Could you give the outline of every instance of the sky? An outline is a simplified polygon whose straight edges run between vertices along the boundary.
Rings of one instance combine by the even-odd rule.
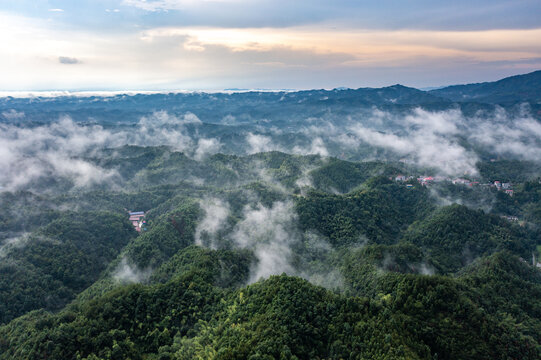
[[[397,83],[418,88],[497,80],[507,76],[541,70],[541,0],[456,0],[452,1],[416,0],[179,0],[0,0],[0,91],[62,90],[218,90],[231,88],[254,89],[302,89],[348,87],[352,88],[389,86]]]

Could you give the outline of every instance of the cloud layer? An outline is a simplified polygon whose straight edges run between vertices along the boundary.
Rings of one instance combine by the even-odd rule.
[[[202,137],[195,139],[187,133],[186,125],[198,125],[202,122],[191,112],[178,117],[162,111],[141,118],[134,129],[125,128],[110,130],[98,125],[85,126],[77,124],[70,118],[65,116],[50,124],[36,127],[24,127],[11,124],[0,124],[0,166],[3,170],[0,174],[0,190],[15,190],[32,184],[46,177],[59,179],[65,178],[72,182],[74,186],[79,187],[106,183],[114,187],[120,178],[116,170],[103,168],[87,158],[99,153],[100,149],[118,147],[124,145],[157,146],[166,145],[177,151],[181,151],[199,160],[204,158],[207,154],[217,152],[221,145],[217,139],[207,139]],[[2,115],[20,120],[25,114],[11,110]]]
[[[238,247],[252,250],[258,259],[257,267],[252,271],[250,283],[274,274],[287,273],[291,275],[297,273],[292,264],[292,246],[300,241],[300,235],[296,230],[295,222],[297,218],[291,202],[275,202],[270,209],[260,204],[253,206],[247,206],[244,210],[244,217],[237,225],[232,235],[232,238]]]
[[[531,116],[526,106],[511,114],[500,108],[466,116],[460,110],[430,111],[419,108],[403,113],[393,113],[377,109],[361,112],[354,118],[336,120],[335,118],[297,119],[295,127],[277,131],[273,126],[262,127],[255,133],[252,126],[240,127],[234,137],[214,130],[207,130],[201,120],[190,111],[177,116],[161,110],[144,116],[134,125],[106,128],[100,125],[81,125],[65,116],[50,124],[30,127],[23,126],[25,113],[13,110],[4,110],[1,115],[10,122],[0,124],[0,165],[4,171],[0,172],[0,186],[4,190],[14,190],[34,185],[45,178],[69,180],[75,188],[99,184],[114,186],[121,180],[115,168],[102,169],[92,157],[99,158],[101,149],[128,145],[151,146],[167,146],[198,161],[203,161],[210,155],[223,151],[241,155],[260,152],[275,151],[304,155],[315,154],[323,156],[348,156],[363,160],[384,159],[401,160],[423,167],[435,168],[444,175],[477,175],[476,163],[483,157],[490,156],[541,162],[541,124]],[[263,179],[273,183],[264,167],[255,163],[253,170]]]
[[[390,113],[374,109],[366,122],[352,121],[347,127],[350,132],[345,132],[331,125],[322,125],[330,137],[344,148],[357,149],[364,143],[385,150],[421,167],[432,167],[447,175],[459,175],[464,174],[477,175],[476,163],[481,159],[474,149],[482,148],[484,152],[511,158],[537,162],[541,162],[541,124],[525,109],[518,114],[510,114],[500,108],[496,108],[494,112],[479,113],[471,117],[465,116],[460,110],[432,111],[417,108],[407,115]],[[319,128],[309,127],[305,132],[317,134],[321,133]]]
[[[474,175],[478,174],[475,165],[478,160],[477,155],[461,146],[456,137],[460,132],[459,127],[463,122],[462,114],[458,111],[430,112],[417,108],[412,114],[407,116],[403,119],[406,130],[405,135],[398,135],[391,133],[383,133],[366,127],[360,124],[351,126],[350,130],[357,139],[375,146],[392,150],[396,154],[409,157],[420,166],[427,167],[437,167],[446,174],[453,174],[468,173]]]
[[[501,1],[486,3],[483,7],[466,2],[460,7],[422,2],[422,6],[395,1],[382,13],[381,6],[364,2],[360,5],[350,1],[340,5],[317,0],[311,3],[278,1],[144,1],[133,0],[108,6],[120,11],[108,11],[101,2],[78,7],[66,2],[63,12],[53,12],[25,0],[4,11],[0,5],[0,38],[6,55],[0,59],[0,66],[5,70],[0,82],[0,89],[28,90],[65,89],[94,89],[103,90],[130,89],[149,90],[172,89],[275,88],[333,88],[339,86],[382,86],[399,83],[420,87],[491,80],[518,73],[536,70],[541,66],[541,49],[536,39],[540,38],[541,24],[537,16],[541,6],[533,1],[522,1],[518,4]],[[475,11],[465,12],[463,7],[474,7]]]

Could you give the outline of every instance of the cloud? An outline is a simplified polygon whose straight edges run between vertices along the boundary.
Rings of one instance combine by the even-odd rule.
[[[246,140],[249,147],[247,151],[248,154],[252,154],[256,153],[274,151],[283,151],[284,149],[274,143],[272,137],[263,135],[251,133],[246,134]]]
[[[434,31],[412,30],[393,31],[347,28],[336,29],[307,26],[283,28],[235,27],[179,27],[171,26],[147,29],[142,32],[142,39],[149,42],[165,41],[169,39],[176,39],[180,42],[194,45],[194,50],[209,49],[213,46],[220,46],[226,49],[233,50],[233,54],[248,55],[252,60],[245,58],[243,63],[248,63],[287,65],[302,65],[310,67],[314,64],[331,65],[345,65],[351,69],[355,65],[369,67],[384,67],[405,66],[412,61],[418,66],[428,61],[438,61],[458,59],[468,62],[475,60],[489,63],[513,59],[522,63],[526,60],[539,58],[540,50],[532,39],[525,39],[524,36],[536,36],[541,32],[539,28],[524,30],[456,31]],[[257,59],[257,52],[266,56]],[[512,56],[521,53],[521,58]],[[302,62],[294,62],[299,57]]]
[[[342,283],[342,278],[339,272],[321,268],[321,266],[311,267],[308,259],[300,259],[298,253],[293,249],[305,246],[313,253],[318,253],[320,258],[329,256],[334,250],[325,238],[312,232],[304,233],[300,230],[293,202],[289,201],[276,201],[269,208],[256,201],[244,206],[241,219],[227,235],[222,235],[236,248],[252,250],[258,261],[252,266],[249,283],[278,274],[286,273],[293,276],[300,276],[319,285],[334,288],[340,287]],[[204,199],[203,206],[207,208],[208,219],[204,218],[202,227],[215,234],[223,230],[226,215],[229,211],[229,206],[220,201],[213,199],[209,201]],[[214,214],[219,220],[212,220],[210,216]]]
[[[312,140],[312,141],[309,148],[304,148],[300,146],[295,146],[292,151],[293,153],[298,154],[307,155],[312,154],[316,154],[325,157],[329,155],[329,152],[326,147],[324,141],[321,137],[317,137]]]
[[[218,139],[212,138],[209,139],[205,138],[200,138],[198,141],[196,150],[194,154],[194,159],[199,161],[204,159],[208,155],[218,153],[222,145]]]
[[[143,270],[139,269],[136,265],[129,263],[126,257],[123,257],[121,261],[113,273],[112,276],[114,279],[123,283],[137,283],[146,282],[149,278],[151,274],[151,270]]]
[[[103,147],[111,138],[111,134],[100,126],[78,126],[69,117],[63,117],[58,122],[48,125],[32,128],[18,127],[14,125],[0,124],[0,165],[3,170],[0,174],[0,185],[5,190],[15,190],[47,176],[57,178],[66,177],[73,181],[75,186],[80,187],[115,180],[118,175],[115,170],[102,169],[95,165],[79,157],[98,147]]]
[[[10,49],[10,56],[0,59],[0,67],[5,70],[0,87],[19,90],[44,89],[112,88],[135,89],[193,89],[229,87],[256,88],[332,88],[338,85],[351,87],[388,85],[397,82],[421,87],[461,82],[483,81],[517,73],[516,65],[524,67],[522,71],[537,69],[536,64],[527,62],[541,57],[541,50],[535,40],[541,36],[539,27],[524,30],[438,31],[403,29],[361,28],[352,25],[340,26],[317,23],[310,25],[294,16],[265,20],[271,8],[278,12],[284,10],[267,2],[267,7],[249,3],[231,4],[241,8],[230,14],[209,1],[205,6],[223,18],[238,14],[252,23],[242,26],[229,20],[214,21],[208,13],[196,18],[182,11],[184,21],[173,21],[176,16],[157,14],[166,17],[158,21],[156,16],[125,18],[128,23],[118,24],[118,16],[107,16],[110,28],[97,26],[94,20],[75,26],[57,26],[46,20],[0,12],[0,30],[4,48]],[[84,67],[73,66],[69,72],[57,72],[58,57],[51,58],[51,48],[58,54],[75,54],[77,59],[84,59]],[[255,20],[243,8],[248,5],[261,12],[261,19]],[[262,26],[267,22],[279,23],[284,18],[295,26]],[[128,26],[131,30],[134,22],[140,24],[139,31],[107,31]],[[335,7],[320,3],[324,15]],[[299,5],[286,5],[299,14]]]
[[[418,108],[403,119],[405,125],[404,134],[377,131],[360,124],[354,124],[349,129],[357,139],[374,146],[387,149],[401,156],[409,157],[419,165],[425,167],[435,167],[445,174],[452,175],[467,173],[473,175],[477,174],[476,164],[479,159],[475,153],[463,147],[456,136],[461,132],[458,127],[463,121],[463,117],[460,111],[454,110],[439,112],[431,112]]]
[[[218,146],[215,142],[203,142],[196,147],[194,138],[188,132],[186,128],[187,125],[197,126],[203,123],[195,114],[188,112],[180,116],[173,115],[165,111],[158,111],[148,115],[141,117],[133,131],[129,131],[125,129],[121,129],[115,132],[112,132],[108,142],[110,147],[125,145],[152,146],[159,146],[163,145],[171,147],[174,150],[184,152],[189,156],[193,156],[199,148],[198,156],[204,157],[205,151],[209,151]]]
[[[481,112],[473,116],[465,116],[460,110],[430,111],[418,107],[407,114],[397,114],[374,109],[368,119],[360,120],[351,120],[345,125],[346,131],[328,125],[323,123],[321,131],[313,127],[304,129],[303,132],[317,134],[327,132],[330,139],[346,149],[360,151],[362,144],[368,144],[377,148],[384,149],[397,156],[405,158],[421,167],[435,167],[444,175],[478,174],[476,164],[480,159],[474,148],[481,149],[486,153],[501,155],[510,158],[528,160],[536,162],[541,161],[541,123],[533,118],[527,106],[523,106],[519,111],[508,112],[497,106],[494,111]]]
[[[51,171],[57,176],[73,179],[74,183],[76,187],[83,187],[97,184],[106,183],[114,184],[115,180],[120,180],[120,176],[116,170],[110,170],[101,168],[85,160],[70,158],[58,153],[52,153],[52,152],[44,155],[41,159],[44,159],[51,167]]]
[[[12,110],[2,112],[2,115],[5,119],[10,120],[19,120],[25,117],[25,113],[21,111],[20,112],[13,109],[10,109]]]
[[[281,180],[276,179],[272,171],[266,166],[264,162],[258,159],[253,159],[250,165],[250,172],[253,177],[259,181],[265,183],[271,187],[273,191],[285,194],[290,193],[290,189],[286,188],[280,181]]]
[[[182,120],[183,124],[201,124],[202,122],[196,115],[190,112],[188,112],[183,115]],[[164,111],[160,112],[163,113],[163,112]]]
[[[424,275],[431,276],[435,274],[435,269],[431,266],[423,262],[423,263],[420,264],[419,270],[418,270],[420,274]]]
[[[135,7],[144,11],[155,12],[177,11],[174,23],[188,23],[192,25],[207,26],[211,25],[224,27],[236,25],[241,28],[251,26],[255,27],[278,28],[297,26],[304,24],[317,24],[321,27],[350,27],[368,29],[387,29],[402,30],[406,29],[449,30],[528,28],[536,27],[540,24],[535,16],[541,10],[541,6],[534,1],[523,1],[511,3],[504,0],[480,1],[474,3],[460,0],[450,5],[446,3],[429,1],[406,2],[398,0],[385,1],[384,5],[377,1],[346,1],[330,2],[322,0],[298,0],[293,2],[284,0],[261,0],[255,1],[233,0],[123,0],[122,5]],[[358,18],[363,19],[360,26]]]
[[[47,10],[50,12],[64,12],[64,10],[60,8],[52,8]]]
[[[28,244],[29,238],[30,233],[23,233],[19,235],[1,240],[0,241],[0,259],[1,259],[5,258],[10,250],[16,248],[24,247],[27,242]]]
[[[58,59],[59,63],[69,65],[82,63],[77,58],[60,56]]]
[[[191,8],[204,6],[208,3],[212,6],[218,6],[237,3],[238,4],[246,3],[246,0],[147,0],[123,0],[121,5],[128,6],[132,6],[147,11],[156,12],[156,11],[179,10],[185,10]]]
[[[218,140],[202,138],[196,139],[190,135],[186,129],[187,126],[198,126],[202,122],[197,116],[189,112],[179,116],[160,111],[141,118],[134,128],[126,128],[106,129],[99,125],[79,125],[70,118],[65,116],[50,124],[34,127],[23,127],[12,124],[0,124],[0,165],[3,170],[0,174],[0,186],[4,192],[23,188],[45,178],[68,179],[77,187],[82,187],[105,183],[116,187],[122,180],[116,169],[104,169],[87,159],[93,155],[97,154],[100,149],[117,147],[125,145],[154,146],[166,145],[177,151],[181,151],[200,160],[208,154],[219,150],[221,145]],[[7,117],[22,117],[22,113],[7,111]]]
[[[300,240],[300,234],[296,231],[295,222],[297,218],[291,202],[275,202],[270,209],[258,203],[255,207],[247,206],[244,210],[244,217],[236,226],[234,231],[231,236],[237,246],[241,248],[251,249],[257,257],[258,262],[251,275],[250,283],[274,274],[279,274],[283,273],[294,274],[295,270],[291,264],[292,256],[292,245]]]
[[[295,185],[301,188],[306,187],[314,187],[313,184],[312,178],[306,173],[302,173],[304,174],[296,180]]]
[[[513,116],[509,114],[502,108],[497,108],[489,118],[479,116],[472,119],[473,129],[469,133],[469,139],[473,142],[482,145],[488,150],[493,153],[537,162],[541,162],[541,123],[530,115],[528,109],[524,109],[518,116]]]
[[[229,205],[220,199],[207,197],[200,201],[200,207],[204,213],[204,217],[197,225],[195,233],[195,243],[198,245],[214,249],[218,248],[217,238],[218,232],[224,229],[226,224],[226,221],[230,213]]]
[[[496,195],[492,192],[472,188],[469,192],[460,192],[455,195],[443,194],[441,190],[438,186],[432,186],[430,189],[430,194],[436,201],[439,206],[448,206],[454,204],[459,204],[475,209],[482,209],[486,214],[491,212],[496,201]]]
[[[291,146],[291,144],[284,143],[280,143],[276,136],[282,135],[285,133],[283,130],[272,127],[268,129],[262,129],[265,135],[249,132],[245,138],[248,146],[246,150],[246,154],[253,154],[262,152],[277,151],[302,155],[309,155],[314,154],[322,156],[329,156],[329,152],[326,146],[323,136],[312,136],[315,134],[325,134],[328,139],[331,134],[324,129],[313,126],[308,129],[306,127],[299,132],[308,137],[312,138],[310,144],[297,145]]]
[[[476,151],[539,162],[541,158],[541,123],[531,116],[527,106],[509,113],[500,108],[490,112],[486,111],[467,117],[460,110],[432,111],[418,108],[405,113],[391,113],[377,108],[364,110],[350,118],[337,118],[331,114],[321,119],[299,119],[297,128],[276,131],[271,127],[254,127],[258,132],[244,132],[244,144],[221,143],[226,138],[208,137],[207,129],[195,113],[173,114],[163,111],[158,111],[141,117],[138,122],[128,127],[122,126],[107,128],[97,125],[79,125],[67,117],[61,117],[58,121],[45,125],[29,127],[8,123],[0,124],[0,165],[5,171],[0,172],[0,186],[5,190],[17,190],[50,178],[68,179],[76,188],[104,184],[118,187],[122,180],[114,169],[104,169],[90,159],[102,149],[127,145],[150,146],[166,146],[198,161],[204,161],[207,156],[224,150],[238,154],[277,151],[296,154],[318,154],[325,157],[343,155],[364,159],[393,159],[404,158],[420,166],[436,168],[444,175],[477,174],[476,164],[480,158]],[[287,192],[262,163],[254,163],[252,169],[254,176],[273,185],[279,190]],[[24,113],[11,109],[2,112],[2,117],[15,122],[25,117]],[[309,184],[309,178],[302,178],[298,184]]]

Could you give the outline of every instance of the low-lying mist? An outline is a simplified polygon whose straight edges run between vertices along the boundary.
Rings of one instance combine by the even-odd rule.
[[[197,226],[195,234],[196,244],[215,249],[225,248],[246,249],[253,252],[257,260],[252,267],[248,283],[252,283],[262,278],[267,278],[271,275],[278,275],[284,273],[295,276],[300,276],[318,284],[334,288],[340,287],[342,283],[341,276],[338,272],[333,270],[325,271],[310,269],[306,264],[311,260],[299,258],[299,251],[294,251],[306,246],[315,251],[323,249],[327,252],[332,252],[332,245],[322,237],[312,232],[304,232],[300,229],[294,203],[290,201],[277,201],[268,207],[255,200],[244,206],[240,219],[231,228],[227,223],[227,219],[231,214],[230,205],[222,199],[216,198],[205,198],[200,203],[204,216]]]
[[[181,152],[195,161],[205,161],[209,156],[220,152],[241,155],[272,151],[303,155],[313,154],[360,160],[399,160],[418,167],[435,169],[442,175],[478,175],[477,163],[494,157],[527,160],[539,163],[541,158],[541,125],[529,112],[526,105],[519,112],[511,113],[496,106],[493,111],[480,111],[472,116],[466,116],[458,109],[431,111],[421,108],[416,108],[404,114],[379,109],[363,110],[359,116],[342,118],[338,121],[336,115],[325,115],[320,118],[309,117],[283,129],[271,124],[231,125],[233,130],[227,130],[229,125],[211,126],[205,123],[195,114],[189,112],[179,115],[158,111],[142,117],[133,125],[108,126],[97,124],[88,125],[64,116],[48,124],[33,126],[26,124],[24,112],[4,111],[15,122],[0,124],[0,189],[10,191],[35,187],[51,181],[62,183],[64,187],[77,189],[89,186],[102,185],[119,188],[124,180],[115,166],[102,166],[99,161],[105,156],[101,150],[127,145],[146,146],[167,146],[173,151]],[[298,119],[300,114],[291,114],[292,118]]]

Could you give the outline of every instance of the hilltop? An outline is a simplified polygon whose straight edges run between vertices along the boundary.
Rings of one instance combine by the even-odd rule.
[[[511,104],[519,102],[526,102],[539,103],[541,100],[541,70],[525,74],[508,77],[497,81],[471,84],[450,86],[439,89],[429,91],[430,94],[453,101],[460,102],[473,102],[497,104]]]

